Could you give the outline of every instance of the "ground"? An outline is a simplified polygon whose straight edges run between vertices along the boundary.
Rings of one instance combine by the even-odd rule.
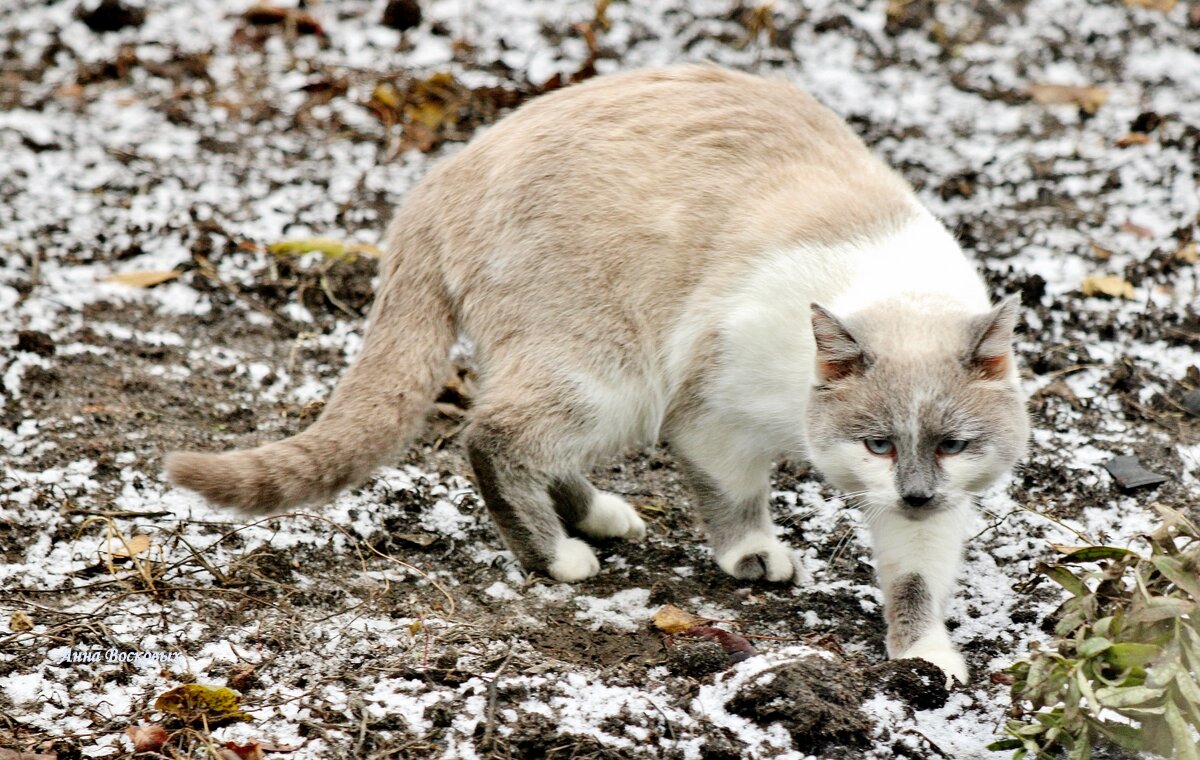
[[[1125,545],[1154,523],[1153,503],[1200,513],[1200,418],[1185,394],[1200,385],[1200,270],[1195,243],[1200,202],[1200,7],[1186,3],[1107,0],[870,1],[736,5],[728,0],[558,3],[482,0],[412,4],[329,0],[292,13],[242,0],[115,3],[15,0],[0,11],[0,625],[0,747],[67,757],[127,757],[130,725],[166,726],[174,754],[209,757],[227,741],[243,756],[274,747],[289,757],[737,757],[986,758],[1011,705],[1002,670],[1041,640],[1060,595],[1031,572],[1058,544],[1100,540]],[[984,497],[949,620],[975,678],[947,694],[922,662],[885,663],[881,607],[860,516],[800,462],[778,467],[773,506],[784,538],[800,548],[813,581],[797,589],[740,583],[720,573],[704,545],[667,449],[633,452],[595,472],[596,482],[634,502],[651,526],[646,543],[601,545],[602,574],[573,587],[522,574],[490,525],[456,441],[472,380],[447,391],[426,435],[404,457],[331,505],[248,524],[164,483],[161,456],[173,448],[216,450],[278,439],[308,425],[359,345],[381,234],[391,211],[433,163],[525,99],[593,73],[698,59],[789,78],[814,92],[908,178],[979,263],[996,295],[1019,292],[1025,309],[1018,349],[1036,426],[1027,462]],[[185,683],[235,687],[249,720],[190,724],[155,707],[158,696]],[[719,643],[664,635],[650,621],[669,602],[746,637],[759,653],[734,664]],[[1128,453],[1167,480],[1124,493],[1101,464]],[[319,237],[348,243],[349,255],[269,253],[267,245]],[[173,659],[118,662],[136,651]]]

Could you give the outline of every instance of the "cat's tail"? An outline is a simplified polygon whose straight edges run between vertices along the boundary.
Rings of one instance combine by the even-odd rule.
[[[456,337],[452,310],[440,277],[430,272],[397,272],[394,259],[382,278],[361,353],[337,385],[319,419],[304,431],[284,440],[249,449],[222,453],[172,452],[165,459],[170,482],[200,493],[212,502],[254,514],[270,514],[305,504],[329,501],[336,493],[367,478],[380,462],[397,453],[417,434],[438,392],[450,374],[449,351]],[[401,289],[398,274],[402,274],[405,286]]]

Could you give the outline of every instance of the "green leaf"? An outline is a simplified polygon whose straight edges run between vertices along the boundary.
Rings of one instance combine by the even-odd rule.
[[[1091,562],[1109,559],[1119,559],[1130,556],[1138,556],[1136,552],[1123,548],[1108,546],[1089,546],[1074,550],[1057,561],[1062,562]]]
[[[1112,642],[1105,638],[1098,636],[1086,639],[1077,647],[1077,653],[1080,658],[1091,658],[1103,652],[1113,646]]]
[[[990,751],[999,751],[1019,749],[1023,746],[1021,741],[1016,739],[1003,739],[991,743],[986,746],[986,749]]]
[[[1135,667],[1143,667],[1161,654],[1161,648],[1153,645],[1134,642],[1121,642],[1111,646],[1105,653],[1105,659],[1116,667],[1123,669]]]
[[[1126,749],[1137,751],[1144,749],[1144,737],[1140,729],[1130,725],[1090,719],[1089,723],[1101,734],[1110,741]]]
[[[1186,592],[1195,600],[1200,600],[1200,578],[1193,572],[1189,572],[1178,558],[1163,556],[1155,556],[1150,559],[1156,569],[1165,576],[1178,587]]]
[[[1190,727],[1185,720],[1174,703],[1169,702],[1166,706],[1164,717],[1170,732],[1175,752],[1175,760],[1200,760],[1200,753]]]
[[[1048,577],[1075,596],[1083,596],[1087,594],[1087,589],[1082,580],[1069,570],[1061,566],[1039,563],[1036,568],[1037,571]]]
[[[1134,686],[1130,687],[1104,687],[1095,691],[1098,699],[1104,706],[1112,708],[1147,706],[1152,702],[1161,698],[1165,692],[1163,688],[1153,688],[1145,686]]]

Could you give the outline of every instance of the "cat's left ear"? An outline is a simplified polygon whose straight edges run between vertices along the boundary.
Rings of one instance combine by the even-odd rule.
[[[984,380],[1000,380],[1007,376],[1012,362],[1012,347],[1013,333],[1019,317],[1020,300],[1014,295],[1005,299],[989,313],[973,320],[970,331],[972,349],[969,356],[968,363]]]

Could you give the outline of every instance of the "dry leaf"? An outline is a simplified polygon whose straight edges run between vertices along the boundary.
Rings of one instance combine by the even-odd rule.
[[[1139,7],[1166,13],[1174,9],[1175,5],[1177,4],[1177,0],[1124,0],[1127,7]]]
[[[150,536],[143,534],[139,534],[123,542],[118,541],[111,543],[109,553],[115,557],[132,557],[142,553],[149,549],[150,545]]]
[[[308,238],[274,243],[267,247],[269,252],[276,255],[300,255],[312,252],[317,252],[329,258],[343,258],[360,254],[375,258],[379,257],[381,253],[379,249],[372,245],[360,243],[349,243],[329,238]]]
[[[141,725],[128,727],[125,732],[128,737],[133,743],[135,752],[158,752],[167,741],[168,735],[164,728],[158,725]]]
[[[420,619],[416,619],[411,622],[407,627],[409,632],[411,636],[416,636],[417,633],[421,631],[423,627],[423,623]]]
[[[1093,256],[1100,261],[1108,261],[1113,255],[1113,251],[1102,246],[1092,241],[1090,245]]]
[[[282,25],[293,28],[298,34],[312,34],[324,37],[325,32],[319,21],[309,13],[293,8],[287,8],[263,4],[252,6],[242,16],[249,23],[256,26],[263,26]]]
[[[182,272],[172,270],[168,271],[134,271],[114,274],[104,278],[104,282],[110,282],[138,288],[147,288],[179,277]]]
[[[386,82],[381,82],[375,86],[372,92],[371,99],[381,105],[393,111],[398,111],[401,106],[401,95],[393,84]]]
[[[1097,86],[1082,86],[1047,84],[1030,84],[1027,91],[1036,103],[1043,104],[1074,104],[1087,113],[1094,113],[1107,101],[1109,94],[1105,88]]]
[[[1140,132],[1130,132],[1116,141],[1116,145],[1121,148],[1124,148],[1136,145],[1145,145],[1152,142],[1148,134]]]
[[[1089,276],[1084,278],[1081,286],[1084,296],[1094,296],[1101,295],[1114,298],[1134,299],[1135,295],[1134,289],[1131,283],[1115,275],[1105,275],[1103,276]]]
[[[228,721],[252,721],[251,716],[240,709],[240,695],[235,691],[226,687],[187,684],[172,689],[159,696],[154,703],[154,709],[179,717],[185,724],[205,722],[210,726]]]
[[[28,614],[21,610],[16,610],[11,615],[9,623],[9,629],[14,632],[23,632],[33,629],[33,624]]]
[[[1154,235],[1153,231],[1144,226],[1127,221],[1120,227],[1120,231],[1128,233],[1144,239],[1151,239]]]
[[[1194,264],[1200,261],[1200,250],[1196,242],[1191,242],[1182,246],[1172,255],[1175,259]]]
[[[257,741],[252,741],[248,744],[242,745],[228,740],[222,753],[223,756],[229,756],[231,760],[262,760],[263,756],[263,749]]]
[[[654,615],[652,620],[655,627],[668,634],[676,634],[691,628],[711,622],[711,619],[698,617],[674,605],[668,604],[660,608]]]
[[[57,754],[45,754],[21,752],[8,749],[0,748],[0,760],[57,760]]]

